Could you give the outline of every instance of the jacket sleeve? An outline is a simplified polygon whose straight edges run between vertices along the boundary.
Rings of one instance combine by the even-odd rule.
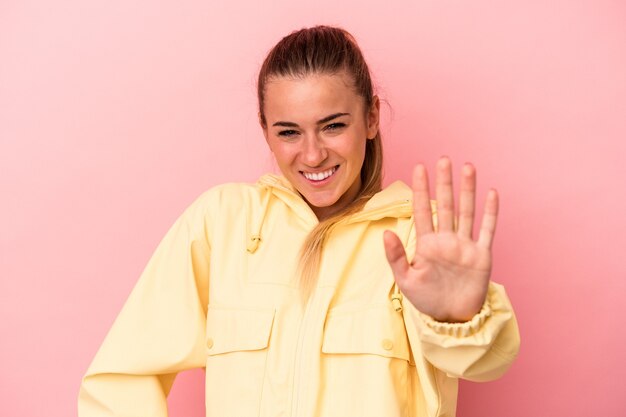
[[[514,311],[502,285],[490,281],[486,299],[481,310],[470,321],[462,323],[447,323],[439,322],[419,311],[408,300],[404,305],[412,323],[416,327],[422,354],[431,364],[451,377],[477,381],[487,381],[499,378],[507,370],[518,354],[520,343],[519,331]]]
[[[205,327],[208,295],[209,257],[210,250],[205,209],[207,199],[202,194],[179,217],[170,228],[155,250],[83,377],[78,396],[78,417],[122,416],[127,417],[167,417],[167,396],[178,372],[193,368],[205,367]]]

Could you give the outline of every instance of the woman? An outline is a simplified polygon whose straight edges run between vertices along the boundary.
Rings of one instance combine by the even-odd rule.
[[[398,181],[381,190],[382,148],[379,130],[379,100],[373,93],[369,70],[353,37],[342,29],[322,26],[297,31],[282,39],[268,55],[258,76],[259,119],[264,136],[283,175],[263,175],[256,184],[224,184],[204,192],[183,212],[159,244],[82,381],[79,397],[79,416],[167,416],[166,397],[178,372],[199,366],[206,369],[206,416],[281,416],[304,417],[357,416],[451,416],[455,414],[458,377],[482,382],[500,377],[518,354],[519,334],[513,310],[502,286],[490,281],[490,248],[495,229],[498,201],[493,189],[488,195],[478,239],[472,239],[476,171],[468,163],[463,169],[458,220],[455,220],[450,160],[443,158],[437,163],[436,200],[431,204],[426,170],[421,164],[415,167],[412,189]]]

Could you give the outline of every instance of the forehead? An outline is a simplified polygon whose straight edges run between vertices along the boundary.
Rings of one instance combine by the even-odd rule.
[[[302,121],[317,120],[329,114],[337,112],[344,112],[355,113],[361,108],[362,98],[355,93],[351,80],[346,74],[314,74],[301,77],[281,77],[273,78],[265,85],[264,111],[268,122],[275,120],[288,121]]]

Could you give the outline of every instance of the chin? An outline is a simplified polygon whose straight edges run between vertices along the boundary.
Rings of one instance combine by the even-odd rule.
[[[313,206],[319,208],[327,208],[332,206],[337,203],[338,199],[324,199],[308,198],[307,198],[306,194],[305,197],[308,203]]]

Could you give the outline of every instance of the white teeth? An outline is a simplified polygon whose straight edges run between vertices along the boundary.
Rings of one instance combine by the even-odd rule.
[[[303,174],[307,179],[311,180],[320,181],[327,178],[332,175],[335,171],[337,167],[334,167],[326,171],[318,173],[311,173],[303,172]]]

